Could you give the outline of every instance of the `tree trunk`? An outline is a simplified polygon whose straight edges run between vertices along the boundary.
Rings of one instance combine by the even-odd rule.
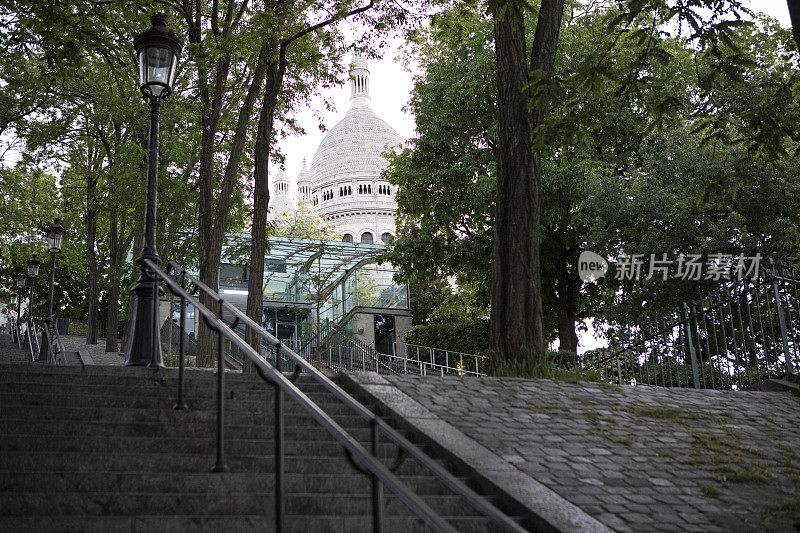
[[[283,78],[283,73],[276,60],[269,64],[267,71],[265,92],[260,113],[254,155],[254,193],[253,216],[251,232],[250,270],[248,284],[248,295],[246,307],[247,316],[260,324],[262,323],[263,305],[263,279],[265,255],[267,218],[269,198],[268,185],[268,165],[274,121],[274,115]],[[246,342],[259,352],[261,338],[257,333],[247,329]],[[254,366],[246,359],[243,371],[250,372],[254,371]]]
[[[231,147],[216,204],[214,206],[213,173],[213,165],[216,147],[216,133],[219,121],[219,113],[216,106],[221,106],[223,95],[224,85],[218,83],[213,105],[208,110],[204,109],[199,178],[200,186],[200,197],[198,214],[199,242],[199,272],[201,281],[214,291],[218,290],[219,272],[222,246],[224,241],[232,192],[237,181],[239,166],[247,139],[247,131],[254,107],[263,84],[266,66],[265,58],[266,46],[264,43],[248,90],[239,110],[234,134],[231,143]],[[197,366],[204,367],[213,366],[216,355],[214,351],[215,334],[201,319],[198,330],[197,355]],[[216,312],[218,304],[213,298],[201,291],[200,296],[201,303]],[[227,57],[225,64],[217,66],[217,78],[226,79],[230,61]]]
[[[128,292],[128,300],[123,328],[122,346],[126,354],[128,353],[128,346],[131,336],[133,310],[136,304],[135,297],[129,287]],[[143,246],[143,235],[141,232],[141,225],[140,228],[133,236],[133,250],[132,257],[137,258],[141,253]]]
[[[87,262],[87,271],[89,280],[87,331],[86,344],[98,344],[98,339],[99,277],[96,254],[96,233],[97,227],[98,211],[91,207],[94,203],[94,186],[87,185],[87,205],[85,213],[86,244]]]
[[[564,350],[577,353],[578,343],[578,337],[576,332],[577,304],[580,287],[580,280],[576,277],[570,276],[566,256],[562,255],[556,267],[557,284],[556,299],[555,303],[558,319],[559,350]]]
[[[490,325],[491,369],[503,363],[515,366],[530,358],[539,367],[545,364],[545,348],[542,319],[540,245],[541,166],[539,153],[532,151],[532,134],[542,124],[546,102],[541,98],[533,112],[529,112],[528,71],[523,13],[517,3],[510,1],[495,7],[495,37],[498,95],[498,157],[497,166],[498,188],[493,239]],[[542,0],[531,56],[531,70],[541,72],[541,79],[547,81],[552,73],[564,0]]]
[[[106,341],[105,351],[115,353],[119,352],[118,337],[119,309],[120,292],[119,287],[119,255],[120,241],[118,237],[118,212],[114,208],[110,214],[110,229],[109,233],[110,245],[109,283],[108,296],[107,324]]]

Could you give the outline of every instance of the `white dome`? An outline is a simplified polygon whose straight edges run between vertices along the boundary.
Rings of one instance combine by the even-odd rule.
[[[397,148],[403,140],[394,129],[377,115],[371,106],[368,63],[361,57],[356,55],[351,63],[350,76],[351,90],[350,107],[343,119],[330,130],[319,145],[310,165],[311,190],[310,201],[315,211],[349,242],[380,243],[382,237],[392,237],[395,232],[395,213],[397,206],[394,198],[395,188],[380,176],[388,164],[382,153]]]
[[[371,107],[353,105],[344,118],[329,131],[320,144],[313,158],[310,169],[313,189],[335,184],[338,180],[357,178],[378,178],[388,164],[381,154],[388,148],[398,147],[402,139],[396,131],[376,114]]]

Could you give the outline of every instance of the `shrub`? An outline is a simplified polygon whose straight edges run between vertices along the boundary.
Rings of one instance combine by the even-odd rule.
[[[436,324],[412,327],[407,331],[405,339],[408,344],[418,345],[478,355],[489,355],[489,320],[481,319],[464,322]]]
[[[549,352],[546,364],[542,367],[534,364],[532,359],[527,359],[524,361],[514,364],[505,363],[498,366],[493,375],[499,377],[518,377],[530,379],[550,379],[572,383],[580,381],[593,381],[598,382],[602,380],[599,372],[574,366],[566,368],[555,363],[553,356],[561,352]]]

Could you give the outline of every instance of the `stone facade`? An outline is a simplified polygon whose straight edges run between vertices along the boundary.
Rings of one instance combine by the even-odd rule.
[[[306,168],[305,159],[297,180],[297,195],[299,202],[306,202],[347,241],[379,244],[393,238],[395,233],[395,187],[379,176],[388,164],[382,154],[387,150],[398,147],[403,140],[392,127],[378,116],[372,107],[369,91],[369,72],[366,60],[356,55],[350,65],[351,85],[350,106],[343,119],[334,126],[322,140],[313,157],[310,168]],[[292,208],[286,186],[288,178],[280,171],[275,180],[275,192],[271,210],[275,214]]]

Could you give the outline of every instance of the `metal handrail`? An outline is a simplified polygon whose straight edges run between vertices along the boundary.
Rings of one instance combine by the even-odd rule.
[[[457,373],[478,376],[485,375],[475,370],[470,370],[466,368],[461,368],[449,366],[439,363],[410,358],[391,354],[381,354],[381,356],[394,359],[399,363],[413,364],[420,367],[424,367],[434,369],[434,371],[438,371],[443,375],[444,373],[451,374]]]
[[[32,322],[28,321],[25,332],[25,341],[31,362],[35,362],[38,356],[38,345],[35,344],[36,342],[35,330]]]
[[[220,318],[216,316],[149,260],[145,260],[146,264],[174,290],[180,295],[182,302],[189,300],[203,316],[211,328],[226,336],[249,357],[262,377],[276,386],[276,423],[283,419],[278,410],[282,404],[280,392],[284,391],[299,403],[345,448],[348,457],[357,469],[373,477],[373,524],[376,531],[380,530],[382,507],[380,482],[385,485],[418,516],[436,531],[456,531],[453,527],[430,508],[419,496],[412,492],[384,465],[369,453],[276,368],[269,364],[248,344],[221,320],[222,309],[226,309],[234,314],[236,322],[242,322],[255,331],[266,341],[276,348],[275,365],[280,365],[281,356],[285,355],[294,363],[296,376],[302,369],[357,414],[369,422],[372,432],[372,451],[376,454],[379,432],[396,445],[402,454],[410,456],[426,469],[443,484],[462,498],[475,509],[493,521],[504,531],[524,532],[523,528],[491,503],[479,495],[424,453],[380,418],[375,415],[316,368],[282,343],[244,313],[223,299],[218,294],[173,261],[169,261],[167,267],[179,272],[182,279],[186,279],[219,302]],[[280,531],[281,502],[276,501],[276,525]],[[282,443],[279,444],[276,431],[276,448],[282,458]],[[222,446],[221,435],[218,431],[218,447]],[[276,479],[276,500],[278,499],[278,484]],[[221,417],[222,405],[217,415]]]

